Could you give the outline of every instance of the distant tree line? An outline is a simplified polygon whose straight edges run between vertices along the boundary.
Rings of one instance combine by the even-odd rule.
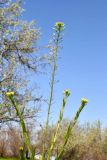
[[[73,134],[69,140],[63,155],[63,160],[107,160],[107,127],[103,128],[100,122],[101,121],[97,121],[93,124],[87,123],[83,125],[77,124],[74,129]],[[8,127],[7,129],[5,128],[1,130],[0,131],[0,157],[18,157],[19,155],[19,146],[21,145],[24,147],[23,139],[21,137],[21,131],[16,127]],[[29,136],[31,137],[33,144],[32,142],[32,147],[36,145],[37,147],[37,153],[41,153],[42,151],[42,145],[44,140],[47,147],[47,151],[50,145],[50,140],[55,130],[56,125],[52,125],[54,126],[49,127],[48,134],[47,138],[46,136],[45,138],[43,132],[43,128],[34,133],[32,128],[32,132],[33,134]],[[61,146],[63,143],[65,131],[67,126],[69,122],[69,120],[63,120],[60,130],[58,134],[58,138],[55,149],[53,151],[53,155],[57,155],[59,151]]]

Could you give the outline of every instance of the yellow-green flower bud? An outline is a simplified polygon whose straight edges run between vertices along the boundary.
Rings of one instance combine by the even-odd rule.
[[[22,151],[23,151],[23,147],[20,147],[19,150]]]
[[[82,105],[86,105],[88,102],[88,100],[84,98],[82,98],[81,101]]]
[[[63,30],[65,25],[63,22],[56,22],[55,27],[57,30],[61,30],[59,29]]]
[[[70,94],[70,90],[64,90],[64,94],[67,98]]]
[[[10,97],[14,95],[16,93],[14,92],[7,92],[6,95],[8,97]]]

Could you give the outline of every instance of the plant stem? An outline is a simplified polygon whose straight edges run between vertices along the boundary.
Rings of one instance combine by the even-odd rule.
[[[50,159],[52,152],[53,149],[57,139],[58,133],[62,119],[63,119],[63,115],[65,107],[67,100],[68,96],[66,96],[63,98],[63,102],[59,116],[56,129],[54,136],[52,140],[50,148],[48,152],[48,155],[47,160],[51,160]]]
[[[81,101],[81,105],[76,113],[75,118],[74,116],[73,122],[70,122],[69,127],[68,125],[67,131],[65,135],[65,140],[61,150],[59,154],[56,158],[55,160],[61,160],[64,152],[65,147],[69,139],[69,138],[72,134],[73,129],[78,119],[81,112],[87,103],[88,102],[85,102]]]
[[[27,131],[23,117],[20,111],[17,102],[16,104],[13,98],[13,96],[10,96],[9,98],[14,107],[16,111],[16,113],[20,120],[20,124],[22,129],[24,140],[25,143],[27,148],[30,155],[30,159],[33,160],[34,160],[34,156],[31,148],[30,139]]]
[[[49,98],[48,111],[47,115],[46,124],[45,130],[44,133],[46,137],[47,135],[49,123],[50,112],[53,98],[54,83],[55,79],[55,74],[57,66],[56,64],[57,58],[58,46],[60,38],[60,31],[61,33],[60,27],[58,31],[57,29],[57,37],[55,41],[55,46],[53,50],[53,61],[54,59],[53,63],[53,67],[51,80],[50,87],[50,94]],[[45,145],[44,143],[43,145],[43,149],[42,153],[43,151],[42,156],[43,154],[42,159],[44,159]]]
[[[53,96],[53,91],[54,87],[55,75],[57,65],[56,67],[57,56],[58,48],[58,47],[60,35],[60,29],[57,33],[57,37],[54,49],[53,53],[54,59],[54,64],[52,74],[50,86],[50,94],[48,108],[47,118],[46,125],[46,131],[47,131],[49,123],[50,110],[51,108]]]
[[[54,41],[53,54],[53,64],[52,62],[53,66],[51,78],[50,87],[50,93],[49,98],[48,109],[46,121],[46,125],[44,133],[45,137],[47,137],[48,130],[49,124],[50,112],[52,104],[53,96],[54,85],[55,79],[55,74],[57,66],[56,62],[57,60],[57,55],[59,44],[61,37],[61,33],[64,29],[64,23],[60,22],[58,22],[55,24],[55,28],[54,28],[56,32]],[[45,141],[43,144],[43,151],[42,156],[43,154],[42,159],[43,160],[44,160],[45,146]]]

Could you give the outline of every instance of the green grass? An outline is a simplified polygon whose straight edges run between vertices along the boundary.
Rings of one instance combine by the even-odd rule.
[[[0,158],[0,160],[19,160],[16,158]]]

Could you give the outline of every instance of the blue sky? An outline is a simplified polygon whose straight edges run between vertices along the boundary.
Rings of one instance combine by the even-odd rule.
[[[41,36],[40,45],[46,45],[50,39],[53,32],[52,28],[56,21],[60,21],[64,22],[66,27],[64,33],[63,48],[60,52],[59,55],[61,58],[58,63],[59,65],[56,78],[61,82],[56,84],[55,88],[54,101],[55,102],[52,108],[52,121],[56,120],[60,106],[61,102],[61,97],[63,90],[67,88],[71,90],[71,95],[68,101],[65,111],[65,117],[72,118],[78,107],[80,103],[81,98],[85,97],[90,101],[82,113],[79,119],[81,123],[88,121],[92,122],[99,119],[105,126],[107,123],[107,0],[65,0],[44,0],[26,0],[24,7],[27,11],[23,14],[23,18],[29,20],[35,19],[37,23],[37,27],[41,29]],[[40,76],[37,80],[41,86],[41,90],[44,95],[48,95],[49,89],[48,78],[44,76]],[[42,112],[45,118],[45,113],[46,107],[44,107]]]

